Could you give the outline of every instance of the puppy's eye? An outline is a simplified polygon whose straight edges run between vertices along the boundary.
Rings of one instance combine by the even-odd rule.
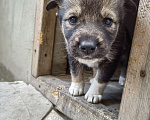
[[[72,25],[76,24],[78,20],[79,19],[75,16],[73,16],[69,18],[69,23]]]
[[[108,26],[106,27],[111,27],[113,22],[114,21],[110,18],[105,18],[103,21],[104,25]]]

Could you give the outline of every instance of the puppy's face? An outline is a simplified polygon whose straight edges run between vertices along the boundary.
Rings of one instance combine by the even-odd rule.
[[[100,59],[106,56],[110,50],[113,42],[114,42],[117,36],[121,22],[123,18],[123,0],[52,0],[51,3],[53,2],[53,7],[58,6],[58,11],[60,22],[61,28],[64,35],[67,46],[68,53],[72,56],[78,59],[78,58],[87,60],[90,59]],[[49,3],[47,7],[49,9],[48,7],[52,7],[52,4]]]

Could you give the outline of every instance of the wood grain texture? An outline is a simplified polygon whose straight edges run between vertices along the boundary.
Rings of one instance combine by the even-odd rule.
[[[59,23],[57,19],[56,30],[55,35],[54,50],[53,54],[52,69],[52,75],[55,75],[66,74],[67,62],[67,52],[65,42],[63,35],[59,26]]]
[[[32,75],[35,77],[37,77],[41,75],[46,75],[51,74],[52,58],[53,51],[54,37],[55,32],[56,16],[56,10],[46,11],[46,5],[49,0],[37,0],[37,6],[36,15],[35,28],[34,45],[33,52],[32,69]]]
[[[57,78],[53,76],[45,76],[39,77],[36,79],[35,77],[31,76],[31,84],[39,91],[49,100],[55,105],[55,108],[72,120],[117,120],[118,115],[118,111],[121,97],[122,88],[118,83],[118,81],[115,85],[114,82],[109,83],[104,92],[103,99],[102,103],[98,104],[95,105],[95,104],[88,103],[84,98],[84,96],[75,97],[69,94],[69,89],[68,91],[70,84],[70,77],[65,78],[64,76]],[[89,88],[90,84],[86,83],[84,92],[86,93]]]
[[[132,45],[131,53],[128,68],[126,82],[122,99],[119,117],[119,120],[150,120],[150,0],[140,0],[140,3],[138,13],[135,30],[134,37]]]

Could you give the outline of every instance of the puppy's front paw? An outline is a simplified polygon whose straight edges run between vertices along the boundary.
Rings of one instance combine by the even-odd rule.
[[[83,95],[84,91],[84,81],[83,81],[79,83],[73,82],[72,81],[70,88],[69,89],[69,93],[74,96],[78,96]]]
[[[94,79],[88,91],[85,96],[85,98],[87,101],[88,102],[96,104],[100,102],[102,99],[102,94],[106,86],[106,83],[100,84],[102,83],[99,83]]]
[[[120,76],[119,79],[119,84],[123,86],[125,83],[125,77]]]
[[[94,78],[93,78],[91,79],[90,80],[91,85],[92,84],[94,80]]]
[[[85,100],[86,98],[87,102],[96,104],[100,102],[102,99],[102,95],[95,95],[88,93],[85,95]]]

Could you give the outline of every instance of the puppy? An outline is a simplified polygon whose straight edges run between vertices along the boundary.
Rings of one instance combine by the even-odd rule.
[[[116,69],[118,63],[120,59],[124,58],[122,63],[124,67],[123,67],[120,79],[120,83],[123,84],[125,77],[125,73],[128,59],[128,55],[130,50],[132,34],[133,29],[130,31],[127,27],[124,19],[127,14],[131,14],[133,20],[135,19],[135,15],[136,7],[135,3],[131,0],[52,0],[48,2],[46,9],[49,10],[57,7],[58,17],[60,22],[60,26],[65,39],[69,62],[70,66],[72,81],[71,85],[69,89],[69,93],[74,96],[83,95],[84,89],[84,83],[83,72],[84,64],[92,68],[94,72],[94,76],[91,81],[91,85],[88,91],[85,96],[86,100],[91,103],[99,103],[102,99],[102,95],[105,88],[108,82],[114,73]]]

